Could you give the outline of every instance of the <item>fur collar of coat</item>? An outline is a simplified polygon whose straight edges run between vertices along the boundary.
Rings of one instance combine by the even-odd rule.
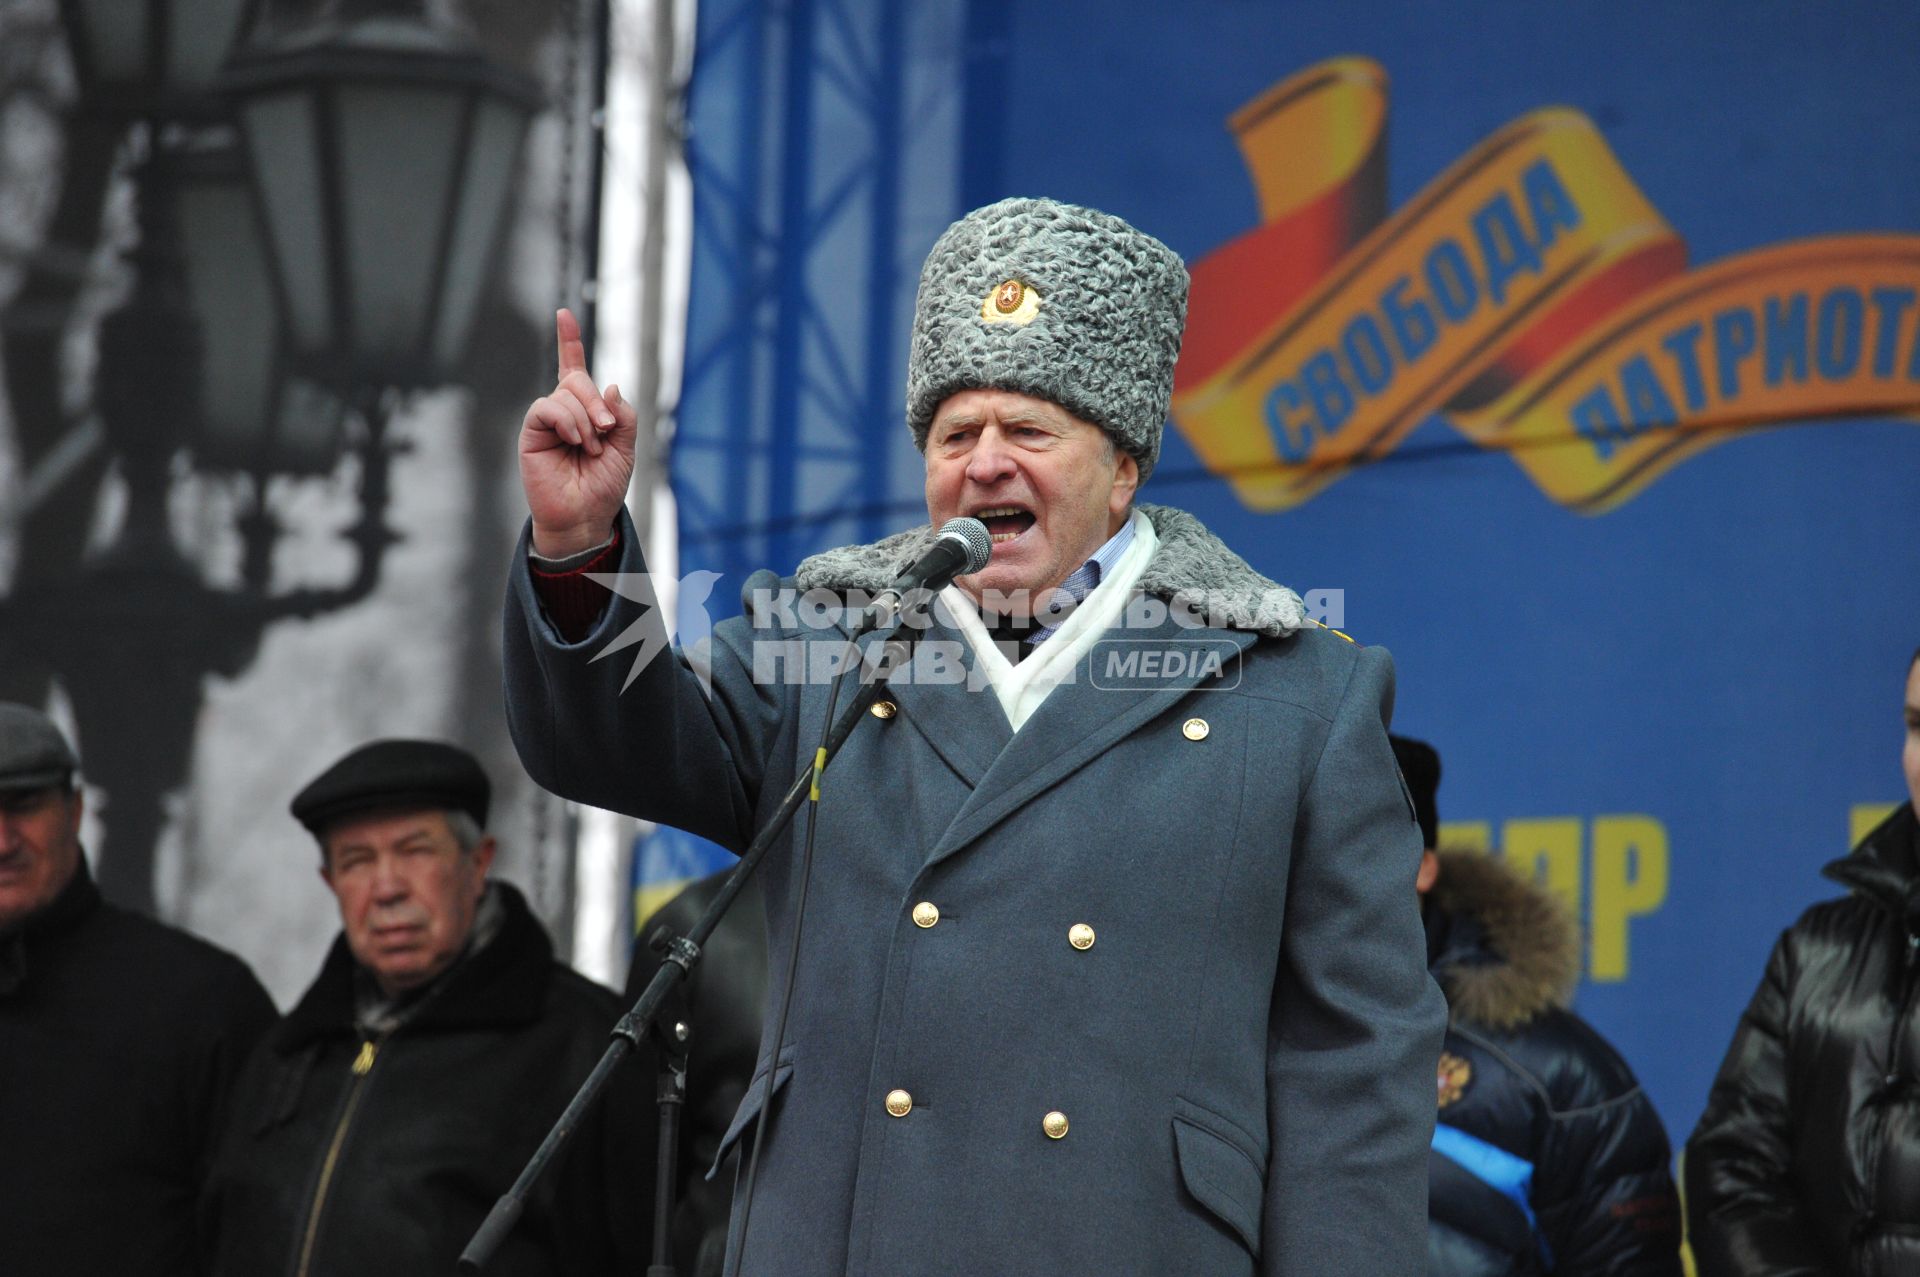
[[[1209,531],[1196,517],[1177,508],[1140,503],[1136,507],[1150,520],[1160,544],[1137,586],[1141,592],[1205,616],[1224,628],[1247,630],[1271,637],[1285,637],[1308,625],[1304,604],[1297,594],[1260,574]],[[801,562],[795,576],[799,589],[859,590],[875,594],[889,586],[903,568],[931,546],[935,534],[931,525],[923,525],[870,544],[847,546],[817,554]]]
[[[1447,917],[1445,947],[1432,963],[1433,976],[1441,983],[1454,1017],[1498,1029],[1516,1028],[1552,1007],[1568,1007],[1581,971],[1579,931],[1561,900],[1491,854],[1455,850],[1440,852],[1440,874],[1429,896],[1429,907]]]

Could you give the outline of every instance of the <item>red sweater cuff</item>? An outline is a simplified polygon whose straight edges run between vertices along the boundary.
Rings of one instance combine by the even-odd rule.
[[[534,591],[549,621],[563,640],[570,644],[582,641],[598,624],[606,609],[611,594],[607,587],[589,579],[587,574],[610,571],[619,562],[621,548],[620,531],[616,526],[611,541],[589,560],[569,569],[558,571],[544,569],[536,562],[529,563]]]

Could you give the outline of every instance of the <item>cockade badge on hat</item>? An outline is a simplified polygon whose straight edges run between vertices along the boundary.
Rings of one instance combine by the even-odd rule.
[[[997,286],[981,303],[980,318],[985,323],[1008,323],[1023,325],[1029,323],[1038,315],[1040,295],[1032,287],[1017,279],[1009,279]]]

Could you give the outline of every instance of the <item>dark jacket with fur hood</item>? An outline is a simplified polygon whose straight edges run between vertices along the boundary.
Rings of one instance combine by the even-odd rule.
[[[1442,873],[1425,906],[1431,970],[1448,997],[1451,1019],[1437,1075],[1439,1122],[1430,1159],[1429,1273],[1456,1277],[1551,1273],[1559,1277],[1679,1277],[1679,1206],[1669,1171],[1669,1145],[1659,1118],[1624,1061],[1597,1032],[1566,1008],[1579,973],[1578,933],[1559,901],[1492,857],[1470,852],[1442,852]]]

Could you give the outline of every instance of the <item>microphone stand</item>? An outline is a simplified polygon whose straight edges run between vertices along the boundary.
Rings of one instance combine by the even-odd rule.
[[[459,1269],[467,1274],[483,1271],[521,1216],[531,1190],[565,1146],[618,1067],[651,1029],[667,996],[686,979],[702,955],[702,947],[769,849],[818,785],[819,776],[885,688],[890,671],[884,666],[866,666],[863,653],[861,669],[869,675],[832,727],[814,763],[796,779],[773,816],[742,855],[721,888],[687,936],[654,937],[664,960],[637,1002],[611,1029],[612,1041],[509,1190],[496,1203],[459,1258]],[[848,644],[859,654],[858,639],[872,628],[892,622],[884,638],[867,648],[885,650],[913,625],[914,604],[931,598],[933,590],[913,590],[906,607],[868,611],[855,618]],[[672,1277],[672,1266],[657,1263],[649,1269],[649,1277]],[[673,1167],[662,1166],[662,1177],[670,1194]],[[655,1257],[661,1258],[660,1239],[655,1238]]]
[[[690,1027],[685,1020],[676,1023],[672,1032],[655,1032],[654,1038],[661,1047],[661,1061],[657,1079],[658,1131],[656,1153],[656,1177],[651,1254],[646,1277],[676,1277],[671,1257],[671,1224],[675,1200],[682,1113],[686,1102]]]

